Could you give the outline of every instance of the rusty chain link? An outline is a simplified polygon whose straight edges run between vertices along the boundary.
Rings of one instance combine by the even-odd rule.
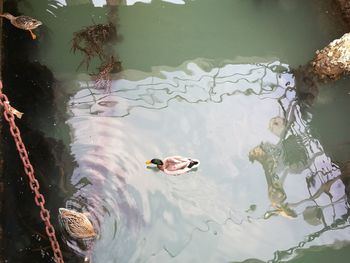
[[[53,252],[57,263],[64,263],[62,253],[55,234],[55,230],[50,221],[50,214],[48,210],[44,207],[45,199],[43,195],[39,192],[40,186],[38,181],[35,177],[33,168],[30,162],[27,151],[21,137],[20,131],[16,125],[14,119],[14,115],[6,95],[2,93],[2,82],[0,79],[0,104],[4,109],[4,117],[9,124],[11,133],[14,139],[16,146],[24,167],[25,174],[28,176],[30,189],[34,192],[35,196],[34,198],[36,205],[40,207],[40,218],[44,221],[45,225],[45,229],[50,241]]]

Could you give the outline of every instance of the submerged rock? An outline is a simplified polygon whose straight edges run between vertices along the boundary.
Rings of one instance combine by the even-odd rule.
[[[350,71],[350,33],[345,33],[342,37],[331,42],[328,46],[321,50],[316,52],[316,56],[311,63],[312,68],[313,72],[319,79],[323,80],[332,79],[336,79],[340,78],[344,74],[348,74]]]

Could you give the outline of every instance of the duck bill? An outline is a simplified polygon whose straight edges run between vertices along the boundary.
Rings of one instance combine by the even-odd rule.
[[[148,165],[151,164],[151,160],[150,162],[149,160],[144,163]]]

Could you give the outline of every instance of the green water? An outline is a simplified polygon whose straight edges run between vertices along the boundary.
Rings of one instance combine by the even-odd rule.
[[[280,1],[276,4],[272,1],[262,0],[239,1],[225,0],[215,4],[211,0],[187,1],[185,5],[177,5],[156,0],[149,4],[137,3],[131,6],[120,6],[118,11],[119,23],[119,31],[123,39],[115,47],[125,69],[136,69],[149,72],[152,66],[177,66],[186,61],[199,58],[213,59],[217,61],[232,60],[242,57],[252,62],[275,59],[285,62],[292,66],[298,66],[313,57],[314,51],[324,46],[340,34],[334,28],[334,23],[327,19],[327,4],[321,4],[317,1]],[[51,65],[59,72],[72,72],[79,63],[81,58],[77,56],[68,55],[73,32],[77,31],[88,25],[95,23],[106,23],[107,8],[95,8],[91,5],[76,5],[55,9],[49,6],[44,1],[32,2],[30,8],[25,11],[30,14],[35,12],[36,16],[45,21],[48,31],[40,41],[47,42],[49,46],[44,48],[41,59],[46,65]],[[57,17],[49,14],[46,9],[52,10]]]
[[[349,80],[327,85],[321,92],[313,107],[307,110],[301,109],[296,96],[294,78],[289,69],[306,63],[318,49],[340,36],[329,16],[327,3],[318,1],[196,0],[180,5],[156,1],[147,4],[121,5],[113,15],[118,17],[118,31],[122,37],[112,48],[122,62],[124,71],[114,76],[111,93],[96,90],[88,75],[100,62],[95,58],[87,71],[84,67],[75,71],[83,56],[69,52],[73,33],[88,25],[107,22],[110,7],[96,8],[91,5],[51,6],[45,1],[20,2],[21,11],[42,21],[45,25],[39,35],[40,52],[32,57],[49,67],[61,84],[61,88],[68,100],[67,104],[56,106],[67,111],[66,121],[70,128],[71,141],[66,145],[76,162],[73,173],[66,178],[77,190],[72,194],[67,194],[66,206],[91,213],[100,235],[89,252],[84,251],[71,240],[66,241],[73,251],[91,256],[94,262],[327,262],[345,262],[350,237],[344,186],[339,177],[340,171],[333,162],[348,160],[348,152],[343,146],[350,126],[346,119]],[[178,177],[167,176],[144,166],[144,160],[156,157],[161,158],[173,155],[182,155],[200,159],[201,165],[198,170]],[[289,125],[285,135],[276,135],[268,129],[271,118],[284,117]],[[267,152],[268,160],[250,162],[249,152],[259,144]],[[330,190],[332,197],[318,189],[333,179]],[[45,130],[49,137],[60,132],[51,127]],[[305,181],[314,174],[314,184],[309,187]],[[291,209],[277,211],[276,207]]]

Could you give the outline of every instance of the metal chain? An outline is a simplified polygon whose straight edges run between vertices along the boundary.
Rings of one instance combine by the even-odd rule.
[[[11,133],[13,137],[19,154],[23,164],[25,173],[28,177],[29,181],[29,185],[35,196],[34,198],[36,205],[40,207],[40,218],[44,221],[45,225],[46,232],[50,241],[53,252],[57,263],[64,263],[64,262],[61,250],[55,234],[55,230],[50,221],[50,214],[48,210],[44,207],[45,202],[45,198],[39,191],[40,187],[39,183],[34,174],[34,170],[30,162],[27,151],[21,137],[20,131],[16,125],[14,119],[15,118],[7,97],[6,95],[2,93],[2,82],[0,79],[0,104],[4,109],[4,117],[9,124]]]

